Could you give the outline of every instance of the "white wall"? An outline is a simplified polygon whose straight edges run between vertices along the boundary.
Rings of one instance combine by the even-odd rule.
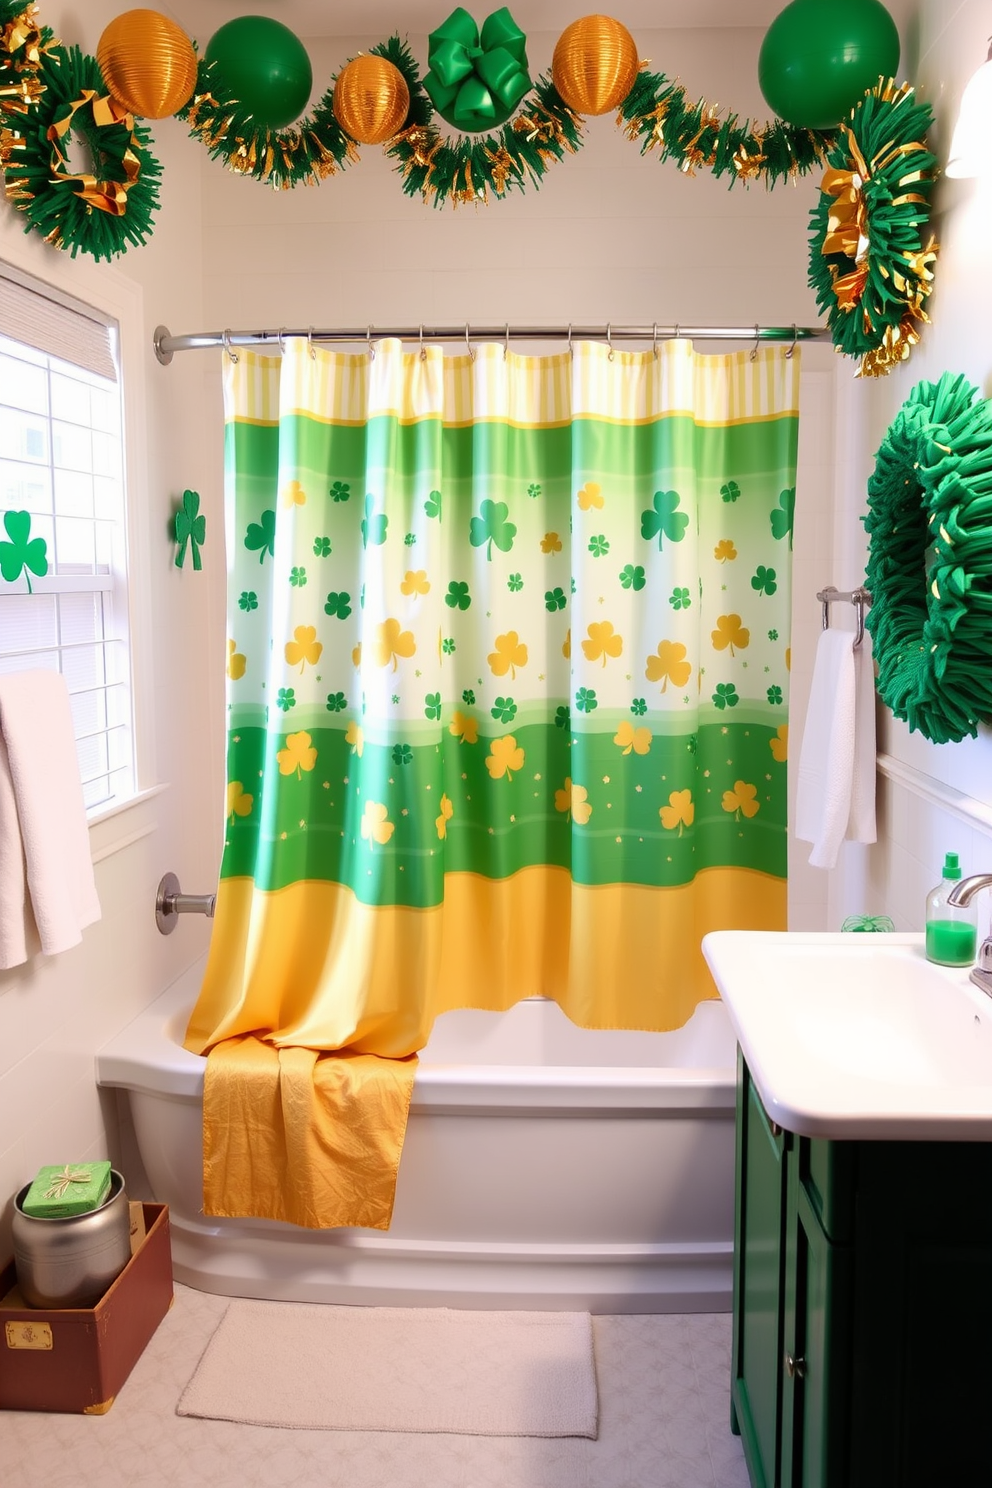
[[[898,929],[923,929],[925,894],[938,880],[945,850],[960,851],[965,872],[992,870],[992,731],[981,726],[978,739],[939,746],[930,743],[879,708],[880,793],[879,845],[870,851],[849,846],[830,889],[832,920],[865,906],[872,912],[890,914]],[[852,409],[849,479],[839,483],[836,517],[838,586],[846,587],[861,580],[866,551],[858,517],[865,511],[865,485],[886,428],[913,387],[920,379],[937,380],[944,371],[963,372],[986,398],[992,393],[992,291],[989,280],[989,244],[992,233],[992,180],[938,182],[934,226],[941,245],[930,309],[932,323],[906,365],[883,380],[842,392]],[[980,0],[923,0],[912,33],[909,77],[934,110],[936,123],[931,145],[941,162],[946,158],[961,93],[972,72],[985,60],[992,23],[988,4]],[[988,918],[988,905],[982,904],[980,926]]]
[[[12,1194],[43,1163],[118,1157],[115,1100],[96,1091],[93,1053],[202,951],[207,939],[206,922],[186,919],[169,939],[158,935],[153,918],[154,892],[162,872],[172,868],[191,892],[215,882],[221,833],[224,634],[222,504],[217,432],[203,398],[201,369],[188,364],[183,377],[169,376],[151,354],[151,333],[158,319],[197,325],[202,321],[199,175],[196,153],[175,121],[154,126],[155,149],[164,166],[162,204],[153,241],[107,266],[51,249],[36,234],[24,235],[20,214],[0,206],[0,257],[117,314],[122,324],[129,449],[129,495],[132,512],[130,565],[143,788],[167,787],[90,829],[103,916],[74,950],[54,958],[39,957],[0,976],[0,1258],[6,1253]],[[203,574],[177,570],[167,528],[174,501],[187,486],[200,490],[208,522]],[[114,0],[87,0],[87,8],[46,0],[41,18],[65,39],[93,53],[103,27],[121,8]]]

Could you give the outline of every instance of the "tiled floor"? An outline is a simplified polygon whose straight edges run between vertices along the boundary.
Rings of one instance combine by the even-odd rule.
[[[594,1330],[600,1405],[600,1438],[550,1440],[284,1430],[178,1417],[174,1408],[228,1302],[224,1299],[179,1286],[171,1309],[106,1417],[86,1417],[0,1412],[0,1480],[5,1488],[200,1488],[437,1488],[747,1488],[748,1478],[739,1441],[729,1430],[730,1316],[724,1315],[597,1317]]]

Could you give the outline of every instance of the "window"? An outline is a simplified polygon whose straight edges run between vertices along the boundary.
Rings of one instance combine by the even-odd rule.
[[[103,314],[0,264],[0,525],[0,542],[11,544],[8,513],[28,513],[30,529],[20,520],[0,578],[0,671],[47,668],[63,673],[69,689],[86,808],[91,815],[135,794],[134,736],[129,653],[121,390],[118,370],[117,327]],[[23,547],[38,537],[46,542],[48,569],[42,576],[20,561]]]

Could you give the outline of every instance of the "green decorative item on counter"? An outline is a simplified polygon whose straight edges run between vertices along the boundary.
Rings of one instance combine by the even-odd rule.
[[[882,915],[878,916],[852,915],[846,918],[841,927],[842,932],[889,933],[894,931],[894,924],[890,917]]]
[[[881,376],[907,357],[919,338],[919,324],[929,322],[923,305],[931,293],[938,246],[933,236],[923,241],[930,215],[929,197],[937,162],[923,140],[933,121],[930,106],[915,100],[913,89],[883,78],[864,96],[841,127],[830,153],[818,203],[812,212],[808,282],[815,292],[838,352],[861,360],[859,375]]]
[[[976,736],[978,722],[992,716],[992,408],[963,375],[945,373],[937,383],[919,382],[887,431],[868,484],[868,511],[863,520],[870,540],[865,582],[873,598],[864,624],[871,635],[878,668],[877,691],[894,715],[937,744]]]
[[[73,258],[80,251],[108,261],[134,244],[143,244],[150,233],[151,214],[158,207],[157,184],[162,168],[149,150],[150,134],[107,91],[96,59],[73,47],[50,46],[40,52],[38,65],[22,83],[0,88],[0,110],[4,126],[0,139],[0,165],[4,169],[6,199],[27,217],[26,231],[37,230],[54,247],[68,250]],[[75,171],[69,163],[71,137],[81,139],[92,160],[93,173]],[[17,62],[0,67],[0,84],[18,77]],[[32,88],[30,100],[12,88]]]
[[[457,7],[429,37],[428,70],[422,84],[438,114],[460,132],[477,133],[491,130],[505,123],[532,87],[527,67],[526,38],[505,6],[491,14],[484,22],[480,33],[472,16],[463,7]]]
[[[815,129],[833,129],[880,76],[894,76],[899,65],[900,43],[897,27],[880,0],[792,0],[771,24],[763,40],[758,63],[759,86],[768,105],[785,121]]]
[[[100,1206],[106,1199],[111,1187],[111,1164],[108,1160],[81,1165],[45,1166],[40,1169],[20,1205],[24,1213],[39,1218],[57,1219],[90,1212]]]
[[[292,31],[279,21],[258,15],[243,15],[223,24],[208,42],[204,57],[207,75],[223,77],[225,87],[235,96],[241,110],[252,117],[256,127],[275,130],[282,129],[296,119],[307,105],[312,85],[312,69],[306,49]]]
[[[6,582],[13,583],[24,573],[29,595],[32,591],[30,572],[41,578],[48,573],[47,543],[44,538],[30,536],[31,516],[28,511],[9,511],[4,514],[3,525],[10,541],[0,543],[0,575]]]
[[[205,540],[205,516],[199,513],[200,497],[197,492],[188,489],[183,492],[181,504],[174,517],[175,536],[178,547],[174,566],[183,568],[188,547],[192,554],[192,565],[194,570],[199,571],[202,567],[200,548]]]

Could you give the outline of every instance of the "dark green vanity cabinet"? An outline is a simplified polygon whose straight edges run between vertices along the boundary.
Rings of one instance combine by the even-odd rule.
[[[992,1488],[992,1143],[833,1141],[796,1136],[770,1122],[742,1057],[738,1056],[737,1193],[731,1423],[741,1434],[753,1488]]]

